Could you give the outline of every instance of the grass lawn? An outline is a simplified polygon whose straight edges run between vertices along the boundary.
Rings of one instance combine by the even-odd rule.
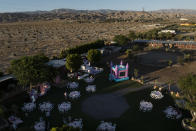
[[[141,87],[141,84],[138,83],[131,80],[129,80],[121,82],[115,83],[117,82],[112,82],[108,80],[109,76],[108,74],[110,73],[107,72],[103,72],[105,73],[99,74],[97,75],[94,83],[97,86],[97,90],[98,89],[96,93],[108,93],[112,92],[126,88],[137,88]]]
[[[151,90],[147,89],[139,92],[130,93],[123,97],[125,97],[130,106],[130,108],[120,118],[107,120],[113,122],[117,124],[117,130],[124,131],[130,130],[145,131],[143,130],[150,131],[179,131],[183,130],[181,127],[181,120],[170,120],[165,117],[163,111],[166,107],[170,105],[174,105],[172,98],[166,94],[163,94],[166,96],[161,100],[152,100],[149,95]],[[31,113],[30,112],[28,117],[25,117],[24,113],[21,111],[16,115],[22,118],[25,122],[19,126],[21,127],[25,127],[30,130],[29,128],[33,129],[35,122],[39,120],[40,117],[42,117],[50,122],[50,127],[59,126],[63,125],[63,117],[67,118],[68,116],[72,116],[72,118],[82,118],[84,125],[84,131],[93,131],[98,127],[99,122],[90,117],[81,111],[81,102],[85,99],[94,94],[85,92],[86,83],[82,81],[79,81],[80,85],[78,90],[80,90],[82,97],[77,100],[72,100],[68,99],[66,100],[64,96],[64,92],[70,92],[70,90],[63,88],[52,88],[46,95],[41,97],[36,101],[37,105],[42,102],[49,101],[54,104],[54,108],[51,112],[51,116],[48,118],[46,118],[44,113],[42,113],[38,108]],[[138,88],[142,86],[137,83],[130,80],[118,83],[110,82],[108,79],[108,73],[104,72],[101,74],[97,75],[94,83],[97,87],[97,93],[108,93],[116,91],[120,89],[127,88]],[[139,102],[142,100],[148,100],[152,102],[154,106],[152,112],[148,113],[143,113],[139,111]],[[59,113],[57,105],[65,101],[71,101],[72,105],[72,109],[65,114]],[[8,108],[13,104],[17,105],[20,109],[23,105],[24,101],[24,95],[20,95],[14,99],[4,103]]]
[[[122,116],[117,120],[117,125],[120,125],[118,129],[123,131],[126,130],[148,131],[184,131],[184,130],[181,126],[181,120],[183,119],[175,120],[174,120],[166,118],[164,113],[162,112],[169,106],[173,106],[175,105],[173,100],[171,96],[166,93],[163,93],[165,97],[160,100],[155,100],[150,97],[150,95],[151,89],[145,89],[145,90],[137,92],[127,94],[125,97],[130,106],[130,109]],[[153,106],[153,108],[151,112],[144,112],[139,111],[139,104],[141,100],[152,102]],[[182,111],[184,116],[183,117],[188,115],[188,112],[181,110]]]

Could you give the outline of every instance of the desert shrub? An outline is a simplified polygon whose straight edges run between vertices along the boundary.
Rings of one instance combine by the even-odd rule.
[[[168,52],[169,52],[169,48],[165,48],[165,51]]]
[[[172,52],[175,53],[177,51],[174,49],[172,49]]]
[[[134,69],[134,77],[137,78],[138,78],[139,74],[139,70],[138,69]]]
[[[129,39],[131,40],[135,40],[136,38],[137,37],[135,32],[134,31],[130,31],[128,35]]]
[[[69,52],[68,50],[61,50],[59,58],[64,59],[62,58],[66,58]]]
[[[169,60],[168,63],[169,66],[172,66],[173,62],[172,60]]]
[[[126,52],[125,52],[128,57],[129,58],[133,58],[134,54],[133,56],[133,53],[131,49],[127,49]]]
[[[80,129],[78,128],[74,128],[70,126],[64,125],[61,127],[55,127],[51,128],[51,130],[49,131],[80,131]]]
[[[180,56],[178,57],[177,58],[177,62],[181,65],[183,65],[184,61],[184,58]]]
[[[183,98],[185,98],[186,104],[186,109],[193,111],[196,111],[196,98],[195,100],[196,92],[196,75],[194,74],[188,74],[188,75],[181,77],[178,82],[178,85],[182,92]]]
[[[189,62],[191,59],[191,54],[187,53],[189,54],[184,54],[184,61]]]
[[[60,58],[56,56],[52,56],[52,60],[58,59]]]
[[[191,121],[190,125],[195,128],[196,128],[196,122],[195,121]]]
[[[135,46],[134,44],[132,48],[133,50],[134,51],[138,51],[142,48],[137,44]]]

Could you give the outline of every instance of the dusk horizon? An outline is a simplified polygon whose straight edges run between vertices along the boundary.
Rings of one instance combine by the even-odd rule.
[[[169,10],[194,10],[192,11],[196,10],[196,9],[192,9],[180,8],[164,8],[153,10],[145,10],[145,8],[141,8],[140,10],[135,10],[129,9],[131,10],[125,9],[111,9],[107,8],[93,9],[82,9],[66,8],[53,8],[55,9],[43,10],[32,10],[16,11],[7,11],[1,12],[0,10],[0,13],[16,13],[31,12],[40,12],[38,11],[43,12],[48,12],[56,10],[62,10],[60,9],[65,10],[69,10],[84,11],[97,11],[104,10],[119,11],[134,11],[139,12],[143,11],[150,12],[156,11]]]
[[[9,131],[17,130],[18,131],[189,131],[196,131],[196,5],[196,0],[0,0],[0,118],[0,130]]]
[[[56,9],[65,9],[86,10],[99,10],[103,9],[118,10],[140,11],[144,9],[146,11],[152,11],[166,9],[189,9],[194,10],[196,9],[194,6],[196,3],[196,1],[192,0],[188,0],[190,1],[188,2],[184,0],[175,0],[171,1],[167,0],[164,1],[158,0],[147,1],[143,0],[134,1],[124,0],[123,1],[117,0],[108,0],[106,1],[102,0],[98,1],[94,0],[87,0],[80,2],[82,1],[76,0],[71,1],[65,0],[66,1],[59,0],[58,2],[50,0],[44,1],[35,0],[33,1],[28,1],[22,0],[18,1],[4,0],[0,0],[1,5],[0,6],[0,11],[1,13],[8,12],[17,12],[38,11],[48,11]]]

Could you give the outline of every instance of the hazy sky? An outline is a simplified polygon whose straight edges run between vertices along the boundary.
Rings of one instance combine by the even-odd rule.
[[[49,10],[61,8],[84,9],[94,10],[97,9],[106,9],[125,10],[142,10],[143,7],[146,10],[168,9],[174,9],[178,8],[183,9],[196,9],[196,0],[0,0],[0,12],[4,12],[23,11],[46,10]]]

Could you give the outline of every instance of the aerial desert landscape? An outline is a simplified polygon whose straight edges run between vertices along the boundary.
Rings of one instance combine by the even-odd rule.
[[[0,65],[1,70],[5,70],[9,66],[10,60],[18,58],[24,55],[30,55],[34,54],[43,53],[50,57],[58,55],[61,50],[66,48],[73,47],[76,45],[83,44],[94,41],[98,39],[102,39],[110,42],[115,35],[121,34],[125,35],[129,33],[129,31],[146,32],[155,28],[161,28],[169,25],[182,23],[179,19],[184,17],[189,18],[191,22],[196,20],[196,14],[194,14],[194,11],[185,10],[184,12],[182,10],[166,11],[144,12],[138,11],[139,12],[131,11],[99,10],[97,11],[87,11],[67,10],[60,9],[47,12],[17,13],[4,13],[0,14],[0,40],[1,44],[0,51],[0,55],[1,61]]]
[[[43,1],[37,0],[22,0],[18,1],[6,0],[0,0],[0,131],[117,131],[196,131],[196,15],[195,0],[190,0],[187,2],[183,0],[174,1],[164,0],[166,1],[156,0],[149,1],[143,0],[136,1],[130,0],[87,0],[59,1],[47,0]]]

